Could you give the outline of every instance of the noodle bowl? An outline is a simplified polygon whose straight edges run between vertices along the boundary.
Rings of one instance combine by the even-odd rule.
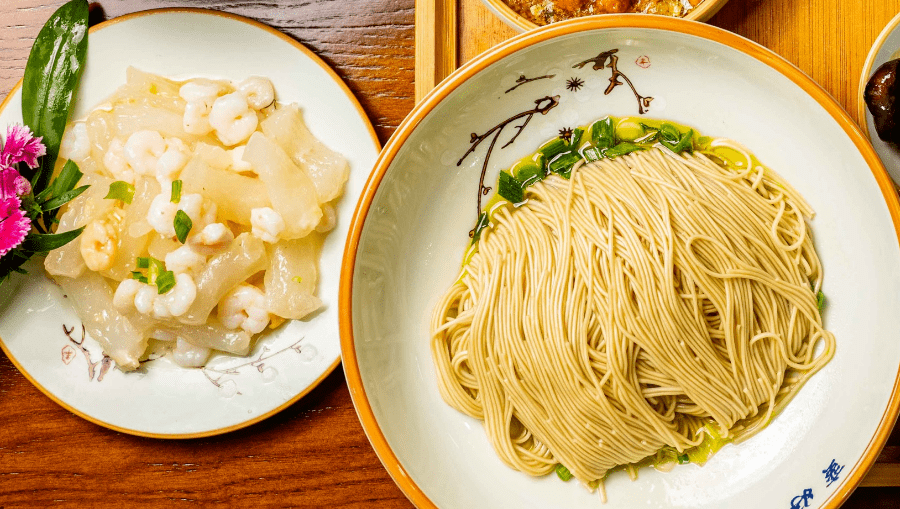
[[[552,174],[525,189],[525,202],[492,208],[491,226],[482,231],[461,275],[436,305],[431,323],[433,356],[442,398],[457,410],[484,421],[484,428],[497,454],[508,466],[532,475],[544,475],[562,466],[591,488],[599,485],[612,469],[662,455],[701,463],[725,441],[742,441],[766,425],[808,378],[830,360],[835,348],[833,335],[824,329],[817,300],[823,275],[806,221],[814,212],[790,185],[732,141],[714,140],[705,153],[678,153],[659,147],[573,166],[569,178]],[[716,147],[741,155],[741,165],[717,156]]]

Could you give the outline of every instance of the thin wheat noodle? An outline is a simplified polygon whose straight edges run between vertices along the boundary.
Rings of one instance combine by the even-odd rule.
[[[441,395],[453,408],[484,421],[484,428],[499,457],[511,467],[535,476],[549,473],[561,462],[584,484],[602,480],[610,468],[636,463],[668,446],[682,452],[702,442],[704,425],[715,422],[722,436],[741,441],[760,429],[794,396],[801,385],[834,355],[834,336],[823,328],[816,296],[823,274],[805,222],[814,212],[801,196],[774,172],[757,164],[743,146],[719,139],[712,146],[731,148],[745,158],[736,170],[702,154],[677,155],[662,148],[575,166],[568,180],[554,174],[527,188],[523,206],[496,208],[459,280],[443,296],[433,312],[431,344]]]

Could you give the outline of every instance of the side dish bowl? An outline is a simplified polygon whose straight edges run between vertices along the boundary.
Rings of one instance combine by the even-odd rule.
[[[895,183],[900,182],[900,147],[880,139],[876,131],[872,115],[868,110],[865,100],[865,88],[872,75],[881,65],[890,60],[900,57],[900,13],[889,21],[872,45],[862,69],[860,77],[857,98],[857,111],[859,124],[864,132],[868,137],[885,166],[889,174]]]
[[[469,508],[597,508],[598,496],[552,475],[535,479],[506,467],[495,454],[480,423],[445,405],[438,391],[430,347],[429,324],[434,304],[456,277],[476,219],[476,201],[482,164],[489,157],[485,182],[496,182],[498,172],[564,130],[606,116],[636,116],[643,105],[649,118],[665,119],[697,128],[702,134],[736,139],[789,182],[808,200],[817,213],[811,224],[825,274],[825,325],[838,338],[835,357],[761,433],[738,445],[728,445],[702,467],[686,464],[666,473],[645,469],[633,483],[622,471],[607,479],[608,508],[649,507],[837,507],[846,499],[875,460],[896,420],[900,403],[900,334],[893,317],[900,303],[900,205],[889,178],[871,146],[839,105],[807,76],[776,54],[735,34],[697,22],[642,15],[618,15],[566,21],[520,35],[478,57],[448,77],[412,111],[383,150],[355,214],[344,257],[340,299],[342,358],[352,398],[371,443],[394,480],[418,507]],[[489,156],[487,142],[463,158],[473,143],[503,126]],[[617,73],[598,62],[603,54],[617,56]],[[522,113],[538,109],[553,97],[558,106],[527,116]],[[622,83],[608,92],[613,77]]]
[[[482,0],[484,4],[490,11],[501,19],[506,24],[518,32],[523,32],[539,27],[535,23],[520,15],[503,0]],[[728,0],[703,0],[700,4],[683,17],[685,19],[699,21],[707,21],[713,16],[726,4]]]

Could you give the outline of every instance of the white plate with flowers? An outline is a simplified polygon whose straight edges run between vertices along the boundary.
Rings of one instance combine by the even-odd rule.
[[[374,130],[356,99],[336,74],[304,46],[273,29],[237,16],[193,9],[168,9],[138,13],[109,21],[90,30],[86,61],[69,118],[84,119],[98,108],[120,118],[122,99],[110,102],[110,96],[128,81],[148,84],[150,94],[167,95],[161,88],[200,77],[193,88],[180,96],[201,113],[196,121],[213,123],[180,146],[164,128],[153,125],[142,144],[123,135],[116,143],[106,140],[105,153],[119,150],[127,162],[120,166],[94,153],[82,161],[83,182],[94,183],[95,204],[120,211],[118,221],[127,221],[128,210],[143,192],[172,198],[156,205],[160,215],[175,214],[174,237],[160,232],[150,218],[140,224],[157,238],[136,251],[119,241],[117,255],[127,252],[130,276],[109,278],[124,266],[84,259],[88,268],[76,270],[93,276],[95,283],[77,285],[81,301],[87,295],[97,298],[77,312],[72,297],[45,272],[45,258],[37,256],[22,265],[29,275],[15,274],[0,285],[0,345],[17,368],[45,394],[71,411],[102,426],[137,435],[170,438],[209,436],[246,426],[274,414],[304,396],[333,370],[340,361],[337,303],[340,262],[353,209],[380,148]],[[193,355],[206,356],[206,351],[177,350],[178,336],[150,338],[140,354],[121,351],[115,332],[98,343],[83,310],[134,317],[132,324],[148,317],[177,323],[183,311],[163,294],[174,295],[182,276],[165,257],[175,247],[202,247],[201,235],[216,222],[227,246],[252,244],[258,255],[257,269],[278,256],[277,239],[300,236],[318,226],[322,231],[317,273],[313,268],[312,287],[322,305],[301,319],[280,320],[274,314],[263,316],[265,331],[250,333],[241,319],[229,321],[220,312],[215,327],[232,327],[229,336],[245,343],[230,353],[213,350],[200,367],[182,367]],[[278,154],[297,159],[268,143],[279,135],[262,131],[287,103],[296,103],[294,114],[326,148],[346,157],[349,178],[337,194],[300,214],[309,213],[305,227],[296,222],[297,192],[275,196]],[[207,199],[211,190],[189,180],[199,145],[206,145],[201,174],[229,177],[238,187],[217,189],[230,204],[211,212],[203,200],[204,220],[189,209],[190,194]],[[253,76],[271,80],[279,106],[267,109],[271,100],[253,107],[253,94],[240,89]],[[23,124],[21,83],[0,107],[0,126]],[[187,162],[164,179],[146,168],[158,168],[161,155],[178,144]],[[192,274],[196,296],[189,305],[221,295],[223,275],[203,287],[203,265]],[[142,311],[139,298],[122,309],[119,285],[145,291],[152,305]],[[244,291],[247,302],[259,297],[264,284],[259,272],[240,285],[258,288]],[[253,152],[260,166],[274,157],[273,169],[238,169],[241,158]],[[4,215],[19,220],[16,204],[28,203],[29,189],[18,189],[23,196],[9,199]],[[78,151],[78,136],[66,133],[60,159]],[[28,133],[11,130],[6,145],[12,155],[18,140],[28,141]],[[142,149],[155,158],[143,171],[131,156]],[[20,240],[10,227],[4,231],[4,255]],[[220,254],[212,242],[200,258],[210,267]],[[253,116],[254,132],[237,133],[240,142],[227,138]],[[88,241],[77,237],[68,250],[83,253]],[[103,239],[89,229],[80,235],[97,242],[101,256]],[[79,225],[67,224],[65,207],[59,217],[59,231]],[[12,156],[25,168],[28,154],[21,150]],[[241,225],[239,206],[255,214]],[[232,109],[215,105],[226,96],[231,97]],[[252,318],[249,306],[232,318]],[[269,212],[272,229],[265,233],[265,213]],[[177,217],[193,219],[186,231]],[[225,154],[235,162],[216,166]],[[184,114],[184,130],[195,127]],[[215,322],[218,306],[206,312]],[[220,89],[204,100],[209,87]],[[311,285],[297,275],[293,283]],[[90,125],[82,131],[96,133],[96,125]],[[178,103],[178,89],[168,98]],[[331,229],[322,226],[331,215]],[[178,282],[166,289],[168,278]]]

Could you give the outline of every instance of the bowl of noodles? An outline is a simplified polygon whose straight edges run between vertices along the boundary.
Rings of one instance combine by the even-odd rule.
[[[505,23],[516,31],[523,32],[541,26],[557,22],[586,16],[627,13],[641,13],[675,17],[699,21],[707,21],[723,7],[727,0],[483,0],[485,6],[501,19]]]
[[[460,68],[416,107],[383,150],[357,208],[345,252],[340,299],[342,359],[353,400],[371,443],[398,485],[417,507],[696,507],[837,507],[848,497],[883,447],[900,409],[900,334],[890,316],[900,303],[900,207],[884,168],[859,130],[829,95],[783,59],[750,41],[714,27],[654,16],[625,15],[565,21],[516,37]]]

